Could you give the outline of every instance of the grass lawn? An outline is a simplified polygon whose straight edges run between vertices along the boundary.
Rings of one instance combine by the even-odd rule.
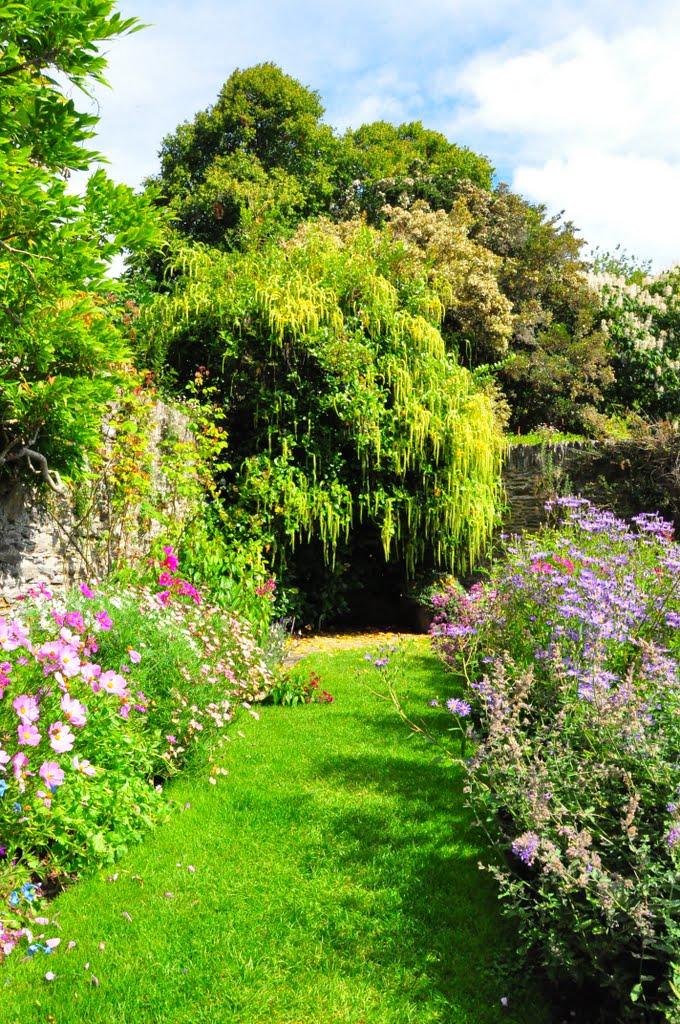
[[[2,1024],[148,1024],[495,1024],[546,1024],[551,1017],[537,990],[525,979],[515,957],[512,925],[500,917],[493,882],[477,868],[482,843],[464,807],[459,777],[432,762],[432,749],[410,735],[389,703],[381,701],[368,688],[380,686],[380,674],[357,650],[308,657],[294,669],[305,674],[314,668],[335,698],[334,704],[262,708],[260,721],[241,725],[245,735],[224,746],[221,758],[230,775],[209,786],[204,772],[172,782],[173,817],[117,865],[118,880],[108,883],[105,872],[66,891],[45,911],[59,922],[60,949],[25,962],[11,956],[1,969],[0,1014]],[[428,716],[427,698],[446,695],[450,682],[423,645],[411,648],[407,662],[411,706]],[[51,983],[43,979],[49,969],[58,976]]]

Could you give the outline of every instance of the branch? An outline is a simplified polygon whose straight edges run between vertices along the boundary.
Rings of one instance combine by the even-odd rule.
[[[58,494],[65,494],[65,489],[58,471],[49,469],[46,457],[40,453],[23,445],[13,452],[4,450],[2,462],[17,461],[25,457],[29,468],[35,475],[39,475],[52,491]]]
[[[53,49],[45,54],[36,56],[25,61],[23,63],[17,64],[0,72],[0,78],[8,76],[33,67],[38,70],[42,67],[54,63],[59,54],[59,49]]]

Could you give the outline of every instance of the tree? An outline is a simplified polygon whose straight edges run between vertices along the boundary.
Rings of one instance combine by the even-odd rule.
[[[450,142],[440,133],[424,128],[421,122],[413,122],[396,126],[380,121],[347,132],[338,153],[337,168],[334,178],[338,189],[331,212],[340,220],[364,213],[369,222],[377,226],[383,223],[385,206],[408,207],[417,201],[424,201],[434,210],[451,211],[462,185],[471,184],[482,190],[491,190],[493,169],[488,160],[469,149]]]
[[[142,358],[187,374],[199,359],[223,394],[233,474],[225,478],[225,493],[262,524],[263,538],[279,568],[295,566],[299,546],[319,542],[325,562],[332,568],[339,546],[360,534],[389,560],[401,560],[410,576],[421,566],[469,566],[487,542],[498,515],[503,438],[492,395],[459,363],[439,330],[454,284],[443,275],[430,277],[423,261],[386,227],[378,231],[358,219],[336,225],[327,220],[303,225],[288,243],[273,242],[244,254],[226,254],[203,246],[181,247],[168,271],[173,291],[159,296],[146,313],[150,349]]]
[[[103,407],[131,356],[114,321],[110,299],[117,287],[104,276],[115,254],[152,244],[158,235],[157,219],[146,198],[134,196],[128,187],[113,184],[101,169],[92,175],[82,196],[66,191],[70,173],[89,169],[98,154],[83,146],[92,136],[98,118],[77,110],[66,89],[86,90],[90,81],[104,82],[105,60],[97,50],[98,44],[139,27],[136,19],[122,19],[114,10],[114,0],[8,0],[0,12],[0,371],[0,466],[25,465],[55,490],[61,489],[60,472],[75,472],[98,440]]]
[[[262,238],[290,233],[303,219],[326,211],[333,193],[332,176],[338,144],[331,129],[322,123],[323,108],[317,93],[306,88],[271,62],[242,71],[237,69],[223,86],[216,103],[163,139],[160,174],[153,180],[170,208],[173,226],[181,233],[200,241],[227,248],[248,248]]]

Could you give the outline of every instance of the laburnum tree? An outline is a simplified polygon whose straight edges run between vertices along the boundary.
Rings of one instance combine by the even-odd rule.
[[[103,83],[106,61],[99,48],[112,38],[136,30],[138,22],[115,13],[115,0],[6,0],[0,10],[0,468],[20,467],[41,477],[54,490],[62,489],[60,473],[76,473],[90,450],[98,443],[103,406],[123,378],[131,358],[114,314],[116,285],[105,276],[112,259],[126,249],[140,251],[159,240],[159,220],[148,197],[135,196],[128,187],[114,184],[100,168],[93,173],[80,195],[67,189],[71,173],[91,168],[98,154],[86,147],[95,130],[98,117],[77,108],[71,92],[88,102],[87,89],[95,82]]]

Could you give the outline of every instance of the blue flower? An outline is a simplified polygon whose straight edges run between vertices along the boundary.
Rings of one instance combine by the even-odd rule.
[[[2,779],[0,779],[0,797],[3,797],[8,787],[6,780]]]
[[[14,907],[18,906],[20,902],[20,898],[17,892],[13,891],[9,898],[9,902],[10,906]]]
[[[21,814],[22,810],[22,806],[19,802],[14,802],[13,804],[13,808],[15,812],[17,815]]]
[[[33,884],[29,883],[26,883],[22,886],[21,891],[22,895],[30,902],[34,900],[37,887]]]

